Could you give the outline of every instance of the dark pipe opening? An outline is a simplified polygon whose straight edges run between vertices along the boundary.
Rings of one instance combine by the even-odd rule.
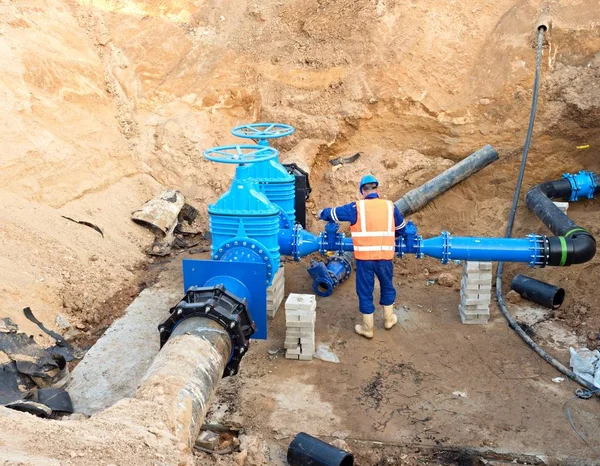
[[[321,282],[320,281],[317,285],[318,290],[323,293],[327,293],[329,291],[329,287],[328,285]]]
[[[559,289],[555,295],[553,301],[553,309],[557,309],[561,306],[564,301],[566,294],[565,290],[561,288],[559,288]]]
[[[287,460],[290,466],[354,466],[354,458],[352,454],[348,452],[335,447],[303,432],[297,434],[289,446],[287,454]]]

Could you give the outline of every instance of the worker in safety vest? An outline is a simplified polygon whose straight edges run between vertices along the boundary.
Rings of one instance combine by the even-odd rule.
[[[373,314],[375,310],[373,302],[374,278],[378,278],[381,291],[379,304],[384,308],[384,327],[390,330],[397,322],[397,317],[392,310],[397,293],[393,284],[393,260],[395,252],[395,238],[404,233],[406,222],[401,214],[391,201],[380,199],[377,190],[379,184],[376,178],[370,174],[362,177],[359,188],[359,196],[361,200],[337,207],[322,209],[318,214],[320,219],[332,222],[349,222],[356,261],[356,290],[359,301],[359,308],[363,318],[363,324],[354,326],[356,333],[370,339],[373,335]]]

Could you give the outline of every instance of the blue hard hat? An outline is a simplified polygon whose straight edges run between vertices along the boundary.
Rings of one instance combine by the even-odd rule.
[[[375,183],[376,188],[379,184],[377,180],[373,175],[369,174],[364,176],[363,176],[362,180],[361,178],[359,189],[362,194],[363,185]]]

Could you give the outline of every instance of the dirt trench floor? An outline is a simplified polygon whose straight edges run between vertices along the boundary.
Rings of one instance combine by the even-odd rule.
[[[436,260],[411,258],[396,262],[395,281],[399,284],[396,311],[400,321],[398,326],[389,331],[384,330],[381,310],[375,315],[376,333],[372,341],[357,336],[352,329],[359,317],[353,277],[339,287],[331,297],[317,299],[316,344],[326,343],[340,360],[339,364],[320,361],[291,361],[284,358],[285,316],[283,305],[274,319],[269,322],[269,341],[254,341],[237,377],[222,380],[209,418],[240,422],[248,432],[261,438],[269,447],[265,456],[267,464],[282,464],[287,446],[297,432],[303,431],[330,441],[341,438],[354,450],[360,465],[394,464],[486,464],[460,460],[460,454],[444,458],[432,451],[461,451],[465,448],[506,453],[514,460],[520,454],[552,464],[600,464],[597,452],[600,447],[600,405],[596,399],[585,401],[573,398],[578,385],[567,380],[557,384],[552,379],[561,375],[527,347],[507,325],[496,304],[492,303],[490,323],[486,325],[462,325],[458,314],[459,286],[446,287],[430,283],[441,271],[459,274],[460,266],[440,266]],[[286,262],[286,293],[313,293],[305,263]],[[568,364],[568,347],[557,337],[546,350]],[[576,427],[590,445],[585,445],[570,425],[567,408]],[[179,272],[173,263],[168,274]]]

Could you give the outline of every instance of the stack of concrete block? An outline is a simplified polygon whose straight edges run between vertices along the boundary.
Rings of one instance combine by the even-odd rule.
[[[284,344],[286,351],[285,357],[288,359],[305,360],[312,360],[315,349],[315,331],[316,309],[316,299],[315,295],[301,294],[290,294],[285,304],[286,320],[286,336]]]
[[[489,307],[491,299],[492,262],[483,262],[465,261],[463,264],[463,271],[461,285],[459,312],[463,324],[487,324],[489,317]]]
[[[554,202],[555,205],[561,212],[566,214],[569,206],[569,202]]]
[[[270,319],[275,317],[283,301],[285,290],[285,274],[283,265],[281,265],[276,273],[271,286],[267,290],[267,314]]]

